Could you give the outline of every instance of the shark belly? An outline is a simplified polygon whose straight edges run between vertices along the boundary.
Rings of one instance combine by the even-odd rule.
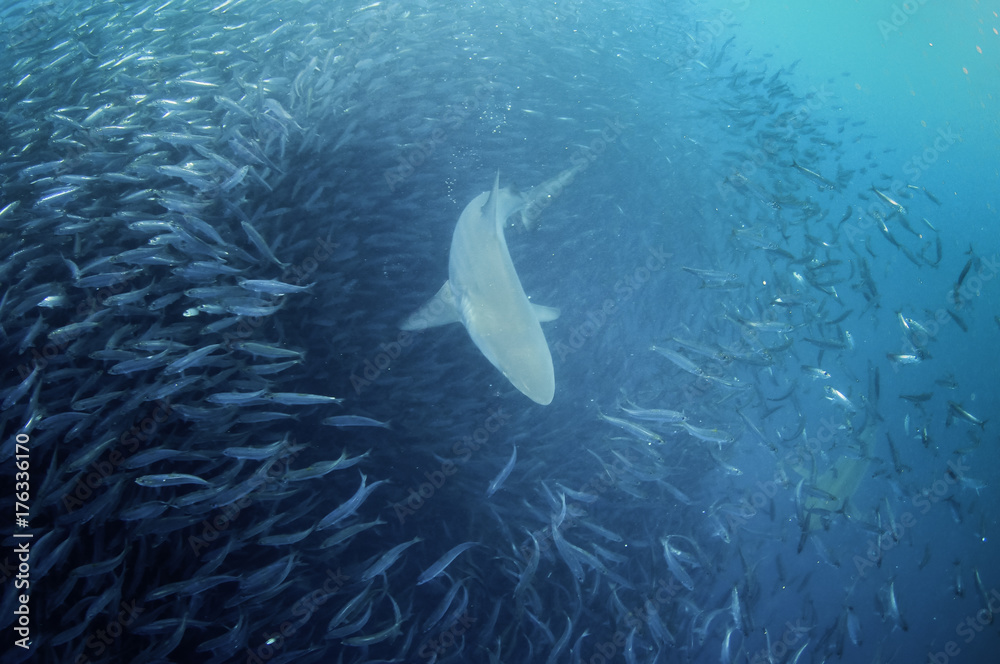
[[[467,205],[454,234],[449,261],[449,278],[461,319],[473,341],[483,354],[520,391],[539,404],[546,405],[552,402],[555,387],[553,363],[539,320],[525,293],[512,263],[503,234],[503,220],[488,219],[481,211],[488,206],[488,194],[482,194]]]

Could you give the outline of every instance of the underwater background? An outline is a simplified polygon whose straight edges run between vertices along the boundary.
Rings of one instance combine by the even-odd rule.
[[[1000,141],[999,10],[978,2],[477,2],[121,1],[6,2],[0,10],[0,354],[0,470],[4,477],[2,662],[993,662],[1000,638],[997,420]],[[512,263],[530,301],[562,312],[542,325],[555,372],[552,404],[534,404],[486,359],[460,323],[410,332],[399,327],[448,280],[452,233],[468,203],[494,185],[543,195],[533,209],[501,220]]]

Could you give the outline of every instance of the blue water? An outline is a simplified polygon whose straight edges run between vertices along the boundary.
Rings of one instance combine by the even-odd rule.
[[[720,203],[716,184],[732,165],[721,153],[748,140],[747,132],[713,113],[714,100],[731,103],[741,92],[710,80],[737,69],[769,76],[784,68],[781,78],[800,99],[819,93],[823,103],[808,106],[801,122],[840,144],[821,148],[809,167],[828,174],[840,168],[855,171],[842,191],[811,195],[836,220],[850,204],[856,211],[867,204],[857,196],[888,177],[933,191],[940,205],[920,193],[907,203],[910,219],[928,218],[940,232],[945,252],[939,267],[916,266],[885,244],[872,225],[852,236],[858,255],[869,232],[877,255],[870,258],[881,306],[865,309],[858,293],[840,287],[844,308],[856,311],[842,326],[854,336],[855,350],[824,360],[839,387],[856,396],[865,393],[868,365],[882,369],[874,454],[880,462],[850,501],[871,519],[877,506],[886,520],[886,505],[904,524],[898,543],[886,541],[883,563],[875,569],[860,563],[874,535],[844,522],[820,534],[841,567],[824,564],[811,544],[795,555],[794,512],[790,491],[778,492],[778,523],[785,518],[784,540],[765,543],[776,531],[763,515],[750,520],[743,535],[764,591],[754,608],[758,629],[743,642],[750,657],[767,647],[760,626],[782,635],[808,604],[817,612],[809,637],[815,641],[851,604],[861,621],[862,645],[846,644],[845,661],[990,661],[998,641],[995,624],[975,630],[957,627],[984,606],[970,583],[972,566],[979,568],[987,593],[997,587],[989,572],[996,557],[995,436],[987,427],[981,438],[959,421],[947,426],[943,398],[960,401],[986,418],[996,411],[997,321],[995,269],[984,268],[982,289],[968,308],[967,332],[944,316],[931,344],[932,362],[895,368],[885,357],[906,345],[895,312],[914,312],[925,322],[950,305],[949,293],[972,248],[977,256],[996,258],[997,124],[997,17],[983,8],[928,3],[904,22],[892,14],[895,5],[721,3],[697,7],[685,38],[699,47],[669,75],[649,56],[658,52],[657,19],[635,7],[627,19],[616,13],[581,10],[579,34],[615,41],[600,57],[576,54],[592,65],[584,91],[602,90],[608,113],[626,117],[630,126],[584,176],[586,193],[565,196],[552,210],[537,240],[509,239],[528,292],[544,304],[560,303],[564,317],[545,329],[556,359],[557,399],[534,428],[539,436],[561,436],[566,454],[593,445],[593,432],[568,435],[560,432],[597,404],[606,409],[623,392],[641,403],[692,407],[672,379],[685,384],[684,375],[648,356],[646,345],[672,335],[734,343],[739,333],[718,320],[728,307],[762,308],[767,302],[752,295],[777,271],[764,255],[741,255],[725,238],[746,214],[774,222],[769,210]],[[797,363],[814,364],[817,350],[797,340],[787,361],[750,379],[761,392],[784,393],[793,380],[809,435],[827,421],[843,423],[843,413],[797,373]],[[748,495],[774,475],[774,460],[746,430],[728,460],[745,472],[738,478],[718,479],[707,469],[697,484],[712,497]],[[677,264],[726,269],[736,264],[748,282],[745,300],[694,289],[697,280],[676,271]],[[651,247],[671,252],[670,264],[637,289],[618,293],[614,288],[641,266]],[[617,308],[580,349],[567,354],[565,343],[609,297]],[[892,578],[908,631],[883,618],[876,597]],[[958,488],[946,473],[950,459],[984,482],[982,491]],[[538,91],[523,83],[524,95],[542,95],[533,104],[573,108],[572,96]],[[884,434],[893,436],[909,469],[896,477]],[[718,572],[717,594],[741,577],[733,559]],[[543,131],[543,151],[561,141],[529,120],[524,132]],[[701,63],[732,37],[724,64]],[[934,392],[929,403],[914,405],[895,395]],[[778,586],[772,562],[781,556],[789,583]],[[721,401],[706,407],[737,424],[735,413]],[[933,382],[950,373],[959,385],[948,393]],[[954,596],[956,561],[966,587],[964,598]],[[913,432],[924,425],[934,443],[925,450]],[[829,255],[850,256],[843,234]],[[816,461],[821,470],[836,457],[835,447]],[[838,118],[854,124],[842,135],[832,131]],[[801,661],[826,661],[809,647]],[[694,101],[683,93],[686,83],[702,97]],[[572,275],[552,285],[549,274]],[[553,63],[553,78],[569,78]],[[920,242],[934,237],[924,225]],[[696,661],[715,661],[703,651]],[[931,560],[917,568],[927,549]],[[943,497],[956,503],[954,515]]]
[[[3,157],[0,228],[13,249],[4,252],[2,424],[6,451],[15,432],[32,433],[34,480],[48,492],[31,525],[69,539],[36,586],[35,655],[54,659],[215,661],[702,662],[992,662],[1000,640],[998,546],[1000,259],[996,194],[1000,189],[1000,17],[983,3],[776,3],[752,2],[308,4],[245,1],[202,14],[190,3],[125,3],[125,11],[81,3],[10,6],[4,15]],[[556,397],[545,407],[531,401],[483,356],[460,324],[403,334],[398,327],[445,282],[454,227],[467,204],[495,182],[522,193],[572,168],[578,171],[527,230],[512,217],[504,232],[514,266],[530,300],[562,312],[543,328],[555,371]],[[196,311],[191,286],[235,286],[229,274],[189,281],[170,270],[214,257],[200,242],[172,241],[170,266],[138,263],[135,285],[151,291],[128,307],[102,306],[103,323],[69,351],[53,353],[37,387],[16,395],[46,334],[83,316],[30,299],[51,288],[75,302],[94,293],[71,275],[69,258],[93,273],[123,269],[105,260],[148,242],[124,223],[144,218],[179,223],[196,212],[216,229],[241,277],[316,283],[249,327],[204,331],[222,313]],[[197,454],[113,472],[99,513],[84,520],[57,498],[84,471],[71,464],[144,413],[128,397],[180,380],[161,369],[120,373],[104,352],[159,338],[220,347],[171,398],[174,405],[200,409],[218,392],[302,392],[342,397],[343,405],[286,409],[295,419],[236,421],[280,406],[252,403],[198,419],[175,415],[147,444]],[[295,469],[368,452],[353,469],[253,492],[205,553],[182,546],[222,510],[184,511],[191,486],[148,489],[133,482],[139,474],[192,473],[222,489],[242,485],[262,464],[222,458],[227,446],[267,446],[284,438],[304,446],[278,466]],[[242,579],[292,554],[295,569],[272,595],[247,598],[233,578],[191,596],[157,595],[165,585],[220,574]],[[116,586],[150,613],[101,652],[89,640],[116,612],[90,606]],[[682,411],[694,429],[649,424],[657,443],[609,423],[626,404]],[[257,376],[233,339],[303,350],[306,360],[285,373]],[[72,437],[37,423],[111,391],[123,392],[94,410],[105,430]],[[260,538],[303,531],[355,495],[361,481],[383,482],[343,524],[276,547]],[[358,578],[380,555],[416,537],[419,541],[372,581],[372,594],[330,624],[366,586]],[[337,570],[350,579],[302,622],[299,603]],[[426,585],[415,581],[442,553],[466,541],[479,542]],[[342,413],[376,418],[391,428],[335,429],[319,422]],[[338,529],[379,518],[384,522],[336,548],[318,545]],[[280,259],[304,277],[263,258],[240,224],[248,218]],[[76,586],[75,569],[120,555],[127,562]],[[537,573],[513,596],[530,562],[532,537],[541,541]],[[498,492],[485,494],[517,446],[517,463]],[[143,520],[123,516],[158,500],[172,509]],[[693,374],[650,348],[676,350],[699,368]],[[153,619],[194,620],[188,630],[148,626]],[[681,574],[663,553],[667,537],[681,552]],[[194,206],[169,209],[143,190]],[[579,557],[551,542],[554,524]],[[152,309],[150,299],[174,293],[176,304]],[[861,626],[857,645],[848,632],[848,610]],[[398,620],[400,632],[361,644]],[[647,618],[653,605],[671,640]],[[433,615],[451,589],[455,604]],[[959,406],[985,425],[958,418]],[[838,485],[857,466],[857,483]],[[829,372],[815,381],[804,366]]]

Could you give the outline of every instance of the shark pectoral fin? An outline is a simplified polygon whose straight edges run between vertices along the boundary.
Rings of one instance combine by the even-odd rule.
[[[462,322],[450,281],[446,281],[437,294],[433,297],[400,325],[400,329],[411,331],[444,325],[456,322]]]
[[[538,321],[541,323],[553,321],[559,318],[561,313],[560,309],[536,304],[531,304],[532,308]]]

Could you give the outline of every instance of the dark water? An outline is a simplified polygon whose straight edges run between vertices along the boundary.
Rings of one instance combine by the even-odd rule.
[[[545,4],[234,2],[17,3],[3,8],[0,188],[3,466],[8,513],[29,512],[4,533],[3,661],[992,662],[1000,597],[996,565],[996,276],[996,15],[926,3],[900,19],[894,6],[781,8],[745,3]],[[532,403],[486,360],[460,324],[402,334],[398,325],[442,286],[454,225],[468,202],[499,180],[523,192],[572,168],[577,172],[547,203],[534,230],[508,223],[505,241],[530,300],[562,310],[558,320],[543,324],[557,381],[549,406]],[[690,428],[639,420],[621,407],[681,411]],[[426,584],[416,581],[446,550],[477,541]],[[390,427],[327,427],[324,418],[348,414],[374,418]],[[243,279],[312,285],[307,292],[264,294]],[[27,541],[30,573],[17,587],[18,548]],[[498,491],[486,493],[516,448],[516,464]],[[622,418],[651,432],[628,430],[601,417]]]

